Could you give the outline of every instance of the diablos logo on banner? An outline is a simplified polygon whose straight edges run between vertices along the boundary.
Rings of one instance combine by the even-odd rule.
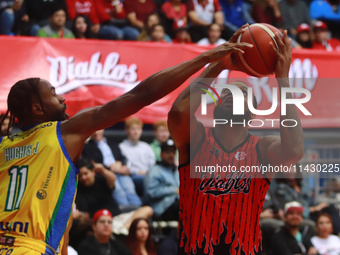
[[[109,53],[102,63],[100,62],[101,54],[100,52],[95,52],[88,61],[77,62],[74,56],[64,56],[54,57],[46,56],[47,60],[50,64],[50,77],[49,81],[54,85],[58,94],[63,94],[82,86],[91,85],[102,85],[122,88],[125,92],[130,90],[139,83],[137,72],[137,64],[132,64],[128,65],[119,63],[120,57],[119,53],[115,52]]]

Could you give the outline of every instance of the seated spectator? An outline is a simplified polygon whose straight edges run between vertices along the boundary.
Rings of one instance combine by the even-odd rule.
[[[88,212],[92,218],[96,211],[104,208],[108,209],[114,217],[115,223],[113,227],[113,232],[116,234],[120,234],[127,235],[129,226],[134,219],[138,217],[150,218],[153,213],[151,207],[145,206],[133,211],[126,213],[122,213],[118,206],[111,196],[112,190],[114,187],[115,173],[105,169],[102,164],[92,164],[86,159],[82,158],[78,163],[80,172],[79,177],[79,185],[76,200],[76,205],[80,212]]]
[[[127,242],[128,246],[132,252],[133,255],[141,255],[139,254],[148,255],[157,255],[156,247],[151,237],[150,225],[149,224],[147,220],[143,218],[137,218],[132,222],[129,230],[129,234],[127,238]]]
[[[153,26],[152,29],[150,41],[153,42],[167,43],[169,42],[165,40],[165,31],[163,25],[159,24],[157,24]]]
[[[0,114],[0,137],[5,135],[10,134],[10,133],[12,129],[12,127],[9,131],[8,129],[10,122],[10,118],[4,114]]]
[[[314,34],[313,49],[321,49],[329,51],[340,51],[340,42],[339,40],[334,38],[330,38],[328,28],[325,22],[321,21],[316,21],[313,25]]]
[[[0,34],[6,35],[10,35],[13,34],[13,30],[15,22],[15,20],[19,18],[19,13],[22,7],[22,5],[23,1],[19,0],[8,0],[6,1],[0,1]]]
[[[91,27],[91,32],[98,36],[99,39],[115,40],[120,39],[117,30],[105,24],[101,25],[101,21],[96,9],[96,6],[97,0],[66,0],[68,13],[70,20],[74,20],[77,15],[81,15],[88,16],[92,24]]]
[[[124,2],[124,6],[128,20],[133,29],[134,33],[135,40],[136,40],[141,30],[142,31],[143,30],[145,22],[148,16],[149,15],[156,12],[157,8],[153,0],[125,0]]]
[[[224,17],[224,25],[227,29],[233,33],[240,27],[246,23],[253,24],[254,22],[253,18],[251,16],[244,0],[219,0],[220,3]]]
[[[191,39],[190,34],[189,35],[187,24],[180,20],[173,23],[173,32],[174,34],[173,43],[182,43],[184,44],[191,43]]]
[[[203,38],[196,43],[199,45],[205,46],[209,45],[212,45],[217,46],[226,42],[226,40],[221,38],[221,29],[219,25],[215,23],[213,24],[211,24],[208,29],[208,36],[207,38]]]
[[[188,0],[187,5],[188,15],[190,23],[190,27],[189,32],[191,36],[192,41],[196,43],[202,38],[207,36],[208,26],[214,22],[223,27],[224,21],[222,10],[218,0]]]
[[[159,16],[157,13],[153,13],[149,15],[148,15],[145,21],[144,27],[143,28],[141,32],[138,36],[137,40],[140,41],[150,41],[152,34],[151,36],[153,26],[161,23],[161,21]],[[164,38],[167,42],[171,42],[172,41],[170,37],[166,34],[165,34]]]
[[[275,198],[278,202],[281,208],[290,201],[297,201],[301,203],[304,207],[304,214],[303,212],[304,219],[303,223],[310,226],[314,225],[315,218],[320,211],[329,213],[332,217],[334,223],[334,230],[337,235],[340,231],[340,219],[338,211],[333,204],[328,204],[324,202],[320,201],[312,201],[315,199],[311,196],[311,192],[308,186],[304,184],[303,179],[299,177],[299,172],[295,173],[293,172],[284,178],[280,178],[273,179],[270,186],[270,190],[272,190]]]
[[[37,36],[41,37],[58,38],[74,38],[74,36],[71,30],[70,30],[65,27],[66,21],[66,12],[64,9],[60,8],[55,8],[51,13],[49,19],[50,23],[47,25],[38,30]]]
[[[170,34],[173,38],[173,34],[174,35],[172,31],[173,25],[176,22],[182,22],[186,24],[187,22],[187,9],[186,4],[183,3],[182,0],[169,0],[171,1],[164,2],[164,3],[161,8],[161,13],[164,15],[165,19],[165,27],[166,33]]]
[[[309,226],[305,226],[305,229],[302,231],[299,229],[301,225],[303,217],[302,216],[304,208],[299,202],[294,201],[286,204],[284,208],[284,221],[285,225],[273,236],[272,241],[272,250],[273,254],[278,255],[291,255],[298,254],[307,255],[316,254],[316,249],[312,245],[310,240],[311,236],[310,230],[306,229]]]
[[[311,30],[308,24],[304,23],[303,23],[299,25],[297,29],[297,35],[296,39],[297,43],[302,47],[300,48],[309,48],[309,49],[313,47],[312,37],[311,34]]]
[[[148,143],[139,140],[142,134],[143,122],[139,118],[135,117],[129,117],[125,122],[125,131],[127,134],[127,139],[120,143],[119,146],[124,156],[128,159],[127,166],[130,170],[131,175],[137,189],[137,193],[143,198],[144,177],[149,170],[155,163],[155,155]]]
[[[84,148],[82,153],[84,157],[93,160],[94,162],[103,164],[109,170],[116,174],[115,188],[112,193],[113,198],[119,206],[121,210],[124,210],[130,208],[138,207],[142,205],[142,203],[136,192],[134,183],[130,175],[130,170],[126,166],[126,158],[122,154],[120,149],[116,143],[110,142],[104,137],[104,130],[98,130],[91,136],[89,142],[84,145]]]
[[[22,23],[21,34],[26,35],[36,36],[38,31],[40,28],[49,24],[49,17],[52,12],[55,8],[61,8],[67,11],[65,0],[48,0],[50,1],[42,0],[24,0],[22,8],[23,13],[22,20],[26,23]]]
[[[160,158],[161,150],[161,144],[165,142],[169,139],[170,135],[167,124],[167,121],[165,120],[159,120],[155,122],[153,126],[153,130],[155,139],[154,140],[150,145],[154,153],[155,153],[156,161],[161,161],[161,156]]]
[[[260,23],[265,23],[270,24],[276,27],[281,27],[283,22],[283,21],[280,9],[277,1],[275,0],[257,0],[253,2],[251,14],[255,22]]]
[[[73,35],[74,33],[75,38],[82,39],[84,39],[95,38],[94,34],[91,31],[91,24],[87,16],[81,15],[77,15],[73,22],[72,29]]]
[[[335,255],[340,254],[340,239],[337,235],[332,235],[333,231],[333,226],[332,219],[330,215],[326,213],[320,213],[317,218],[316,221],[316,226],[317,236],[315,236],[311,238],[311,242],[318,252],[319,255]]]
[[[136,40],[135,35],[133,27],[128,26],[128,22],[126,18],[126,14],[124,9],[123,2],[119,0],[99,0],[95,1],[97,14],[100,20],[102,28],[110,31],[117,36],[111,39],[126,40]]]
[[[162,220],[178,220],[179,212],[179,177],[176,165],[175,164],[176,152],[176,148],[174,144],[173,140],[169,140],[161,144],[161,161],[158,161],[148,172],[145,178],[145,191],[146,201],[148,201],[153,209],[154,215]]]
[[[115,225],[112,215],[109,210],[103,209],[96,212],[93,217],[93,221],[92,226],[94,233],[94,235],[87,238],[80,244],[78,249],[79,255],[125,255],[130,255],[132,254],[128,248],[123,243],[116,240],[112,234],[112,227],[114,223]]]
[[[299,24],[306,23],[311,26],[311,20],[310,18],[308,6],[306,4],[303,0],[283,0],[279,2],[279,5],[284,24],[284,28],[288,30],[289,35],[294,38],[296,37],[297,32],[297,28]]]

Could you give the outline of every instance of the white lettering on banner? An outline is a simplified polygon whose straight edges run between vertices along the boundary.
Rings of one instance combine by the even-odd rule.
[[[290,87],[295,88],[305,88],[310,91],[314,89],[318,76],[318,71],[317,66],[313,64],[309,58],[303,59],[303,60],[296,58],[292,63],[290,67],[289,75],[290,81]],[[269,103],[273,103],[273,91],[269,83],[269,77],[264,77],[260,78],[254,77],[248,77],[247,79],[249,83],[254,89],[254,94],[256,98],[258,106],[262,101],[263,97],[265,97]],[[218,77],[220,79],[224,79],[228,80],[229,72],[228,70],[224,70]],[[297,92],[293,93],[294,98],[301,98],[304,94]],[[207,105],[214,103],[213,99],[211,97],[207,97]],[[220,93],[222,89],[216,88],[217,93],[221,94]]]
[[[124,92],[129,91],[139,83],[137,73],[137,64],[132,64],[129,66],[125,64],[119,64],[120,55],[114,51],[108,54],[103,65],[100,61],[101,53],[96,51],[91,57],[91,61],[79,62],[75,63],[75,58],[72,56],[68,57],[62,56],[54,58],[47,56],[47,60],[50,64],[50,83],[56,87],[56,92],[62,94],[68,92],[81,86],[90,85],[102,85],[119,87],[124,89]]]
[[[295,59],[292,63],[290,67],[289,75],[290,83],[290,87],[295,88],[305,88],[311,91],[314,89],[318,75],[318,71],[316,66],[312,64],[310,59],[307,58],[302,61],[299,59]],[[252,86],[254,88],[254,92],[258,106],[261,102],[263,97],[263,92],[269,103],[271,103],[273,97],[272,90],[268,82],[270,78],[266,77],[259,78],[255,77],[249,77],[248,81]],[[299,98],[304,95],[298,92],[293,94],[295,98]]]

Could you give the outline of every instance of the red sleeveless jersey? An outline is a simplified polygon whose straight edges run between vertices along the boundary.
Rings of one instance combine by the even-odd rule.
[[[259,138],[249,134],[243,142],[231,151],[225,150],[214,137],[213,129],[206,129],[204,139],[190,164],[179,166],[180,184],[180,194],[179,245],[178,254],[236,255],[240,254],[261,254],[262,246],[259,222],[265,196],[271,182],[262,176],[261,171],[245,172],[246,167],[260,168],[261,160],[258,145]],[[229,166],[229,171],[223,171],[211,173],[204,172],[204,166]],[[201,171],[196,167],[200,167]]]

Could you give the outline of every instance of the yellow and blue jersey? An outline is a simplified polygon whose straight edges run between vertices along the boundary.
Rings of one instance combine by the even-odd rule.
[[[47,122],[35,126],[28,130],[8,137],[0,137],[0,236],[6,235],[16,237],[21,240],[26,240],[22,237],[27,237],[27,240],[39,240],[56,250],[61,241],[67,226],[68,221],[70,217],[77,187],[77,175],[79,171],[74,165],[64,145],[61,135],[60,126],[60,122]]]

